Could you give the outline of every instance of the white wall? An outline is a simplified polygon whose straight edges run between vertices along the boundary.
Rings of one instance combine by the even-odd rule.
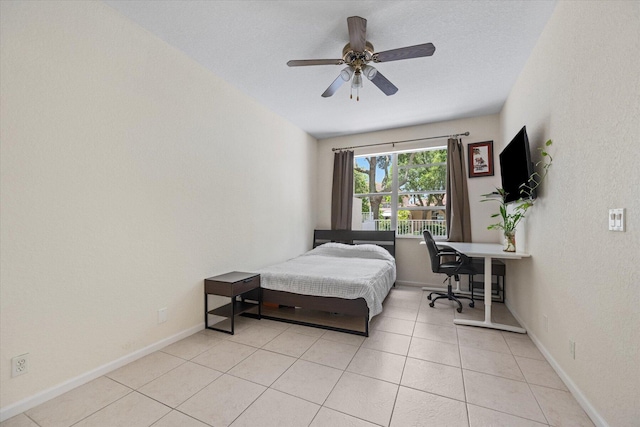
[[[537,147],[551,137],[555,160],[538,202],[531,212],[526,225],[527,247],[533,258],[509,266],[508,299],[513,312],[525,323],[530,335],[539,342],[572,386],[598,424],[616,426],[637,426],[640,414],[640,201],[638,187],[640,180],[640,56],[640,2],[560,2],[511,92],[501,114],[502,140],[506,141],[526,123],[531,142]],[[609,208],[627,208],[627,232],[607,232],[607,216]],[[569,356],[569,339],[576,342],[575,360]],[[545,314],[549,323],[548,332],[542,327]]]
[[[229,270],[253,270],[308,250],[315,221],[316,140],[269,111],[101,2],[1,2],[1,136],[1,295],[0,406],[4,408],[156,342],[202,324],[203,279]],[[10,358],[25,353],[30,353],[30,373],[11,379]],[[168,322],[157,325],[157,309],[168,307]]]
[[[470,136],[462,138],[465,149],[465,167],[466,165],[467,144],[476,142],[494,141],[494,158],[495,172],[493,177],[480,177],[468,179],[469,197],[471,208],[472,236],[474,241],[483,242],[500,242],[500,235],[497,231],[487,230],[487,226],[492,223],[490,216],[498,207],[490,203],[481,203],[481,194],[489,193],[500,185],[500,171],[496,148],[501,144],[499,137],[499,115],[486,116],[422,125],[320,140],[318,146],[318,177],[317,224],[318,228],[330,228],[331,196],[333,161],[332,148],[347,147],[452,134],[470,131]],[[420,238],[397,238],[396,258],[398,272],[397,283],[418,286],[443,286],[442,281],[447,276],[432,274],[426,246],[419,246]],[[447,138],[396,145],[396,149],[403,149],[439,146],[446,146]],[[393,149],[391,145],[354,149],[356,155],[385,152]]]

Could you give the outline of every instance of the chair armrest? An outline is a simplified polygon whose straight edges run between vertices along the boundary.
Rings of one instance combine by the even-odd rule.
[[[440,257],[447,256],[455,256],[456,260],[459,264],[454,271],[456,272],[463,268],[471,266],[471,258],[465,254],[458,251],[451,247],[444,245],[439,246],[439,251],[437,255]]]
[[[456,251],[460,262],[458,266],[454,271],[457,272],[461,269],[465,268],[469,268],[473,269],[471,258],[464,254],[460,252]]]
[[[457,252],[457,254],[461,259],[463,264],[468,265],[469,265],[473,262],[471,262],[471,258],[464,254],[460,252]]]
[[[440,263],[444,257],[454,257],[456,262],[460,262],[459,253],[454,250],[450,250],[452,251],[441,251],[437,253],[437,255],[440,259]]]
[[[458,256],[459,253],[453,250],[449,251],[439,251],[437,255],[440,256]]]

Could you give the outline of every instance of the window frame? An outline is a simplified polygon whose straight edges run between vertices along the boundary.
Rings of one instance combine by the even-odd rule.
[[[354,179],[354,196],[361,199],[368,198],[372,196],[390,196],[395,203],[391,203],[390,229],[396,232],[396,237],[405,238],[422,238],[422,236],[407,234],[398,235],[398,211],[438,211],[445,210],[447,206],[411,206],[403,207],[399,206],[398,200],[400,196],[410,196],[418,193],[423,194],[439,194],[446,195],[446,177],[443,190],[432,189],[425,191],[401,191],[399,187],[399,178],[400,170],[419,168],[427,168],[440,166],[444,166],[446,171],[447,162],[440,162],[424,164],[410,165],[398,165],[399,155],[404,154],[417,152],[447,150],[447,145],[439,145],[435,146],[393,151],[376,152],[365,154],[359,154],[354,156],[354,167],[357,166],[357,159],[362,158],[389,156],[391,157],[391,191],[371,193],[355,193],[355,176]],[[445,217],[445,228],[447,227]]]

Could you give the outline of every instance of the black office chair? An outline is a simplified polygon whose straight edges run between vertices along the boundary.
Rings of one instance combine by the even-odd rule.
[[[451,279],[452,275],[458,283],[459,281],[459,274],[477,274],[473,266],[469,257],[450,247],[446,246],[442,246],[438,247],[429,230],[424,230],[423,234],[430,257],[432,269],[433,273],[443,273],[447,275],[448,284],[447,289],[447,293],[437,292],[431,292],[427,298],[431,301],[430,306],[433,307],[436,300],[444,298],[457,302],[458,306],[457,310],[460,314],[462,310],[462,304],[458,299],[467,299],[471,300],[469,305],[472,309],[475,306],[473,298],[453,293],[452,288]],[[432,299],[433,294],[439,295]]]

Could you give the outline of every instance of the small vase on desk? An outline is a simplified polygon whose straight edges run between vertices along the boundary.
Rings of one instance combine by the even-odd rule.
[[[510,232],[505,231],[504,236],[504,242],[503,251],[508,252],[516,252],[516,251],[515,229],[514,231],[508,231]]]

